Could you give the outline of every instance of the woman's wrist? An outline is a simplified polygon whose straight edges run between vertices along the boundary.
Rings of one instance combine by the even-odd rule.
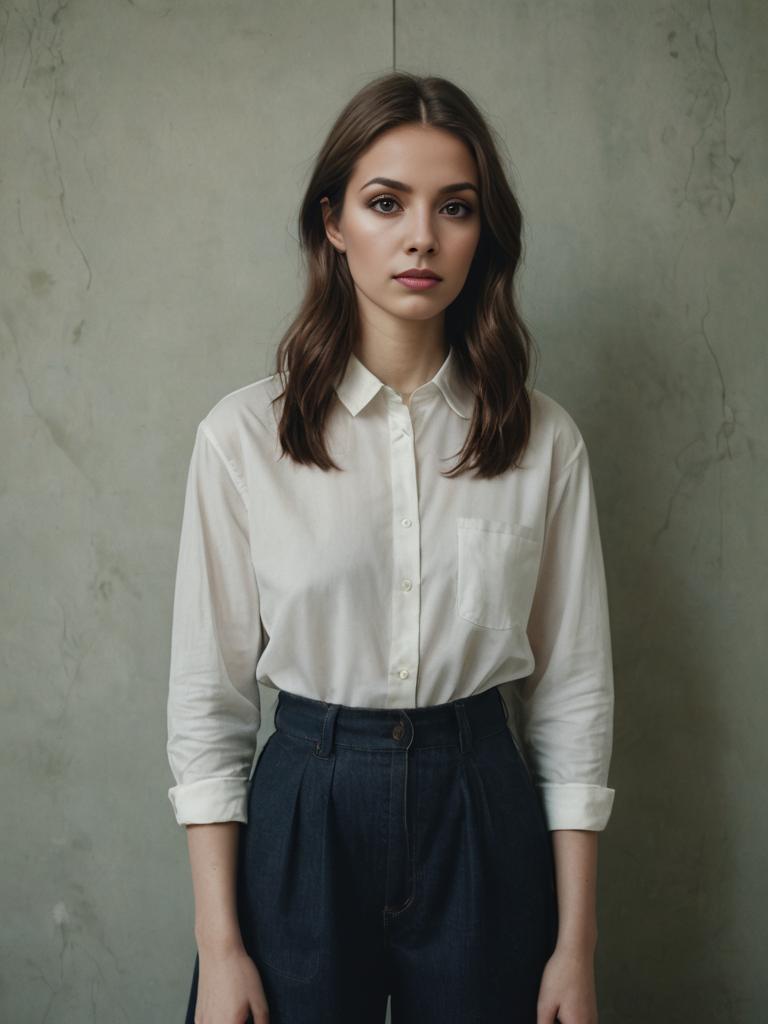
[[[561,930],[558,934],[556,945],[557,950],[570,956],[585,957],[594,957],[597,944],[597,928],[583,928],[568,930],[570,929]]]
[[[223,927],[215,928],[195,926],[195,939],[199,954],[203,956],[220,956],[243,950],[242,936],[238,927]]]

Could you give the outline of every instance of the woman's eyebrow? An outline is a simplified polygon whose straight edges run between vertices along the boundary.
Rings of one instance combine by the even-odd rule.
[[[412,193],[414,189],[410,186],[397,180],[384,177],[375,177],[361,186],[361,190],[372,184],[380,184],[401,191],[408,193]],[[438,189],[438,194],[453,192],[470,189],[479,194],[477,187],[471,182],[465,181],[447,185]]]

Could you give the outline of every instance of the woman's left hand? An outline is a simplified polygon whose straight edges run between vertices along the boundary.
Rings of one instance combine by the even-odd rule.
[[[591,952],[557,947],[546,964],[541,980],[537,1005],[537,1024],[598,1024],[598,1018],[593,956]]]

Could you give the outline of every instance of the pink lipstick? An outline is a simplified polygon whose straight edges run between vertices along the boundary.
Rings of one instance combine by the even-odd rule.
[[[405,286],[415,290],[423,290],[431,287],[437,284],[441,279],[435,272],[427,268],[417,268],[413,267],[395,276],[395,279],[401,281]]]
[[[404,275],[394,278],[403,284],[407,287],[416,290],[426,290],[440,283],[437,278],[429,277],[411,277]]]

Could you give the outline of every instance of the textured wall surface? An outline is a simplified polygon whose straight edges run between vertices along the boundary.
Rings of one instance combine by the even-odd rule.
[[[392,67],[448,75],[470,91],[504,139],[527,222],[523,306],[541,352],[536,384],[571,410],[588,442],[599,507],[612,611],[617,707],[612,778],[617,802],[600,846],[598,980],[602,1024],[727,1024],[762,1019],[768,997],[765,779],[768,453],[767,353],[768,7],[757,0],[502,2],[336,3],[182,0],[0,0],[0,392],[2,545],[0,739],[3,844],[0,1018],[16,1022],[158,1022],[182,1019],[193,964],[192,898],[184,831],[172,820],[164,745],[171,597],[186,468],[197,421],[222,394],[272,371],[272,351],[300,293],[294,215],[312,158],[339,107],[365,80]],[[261,744],[272,729],[272,697],[264,692]]]

